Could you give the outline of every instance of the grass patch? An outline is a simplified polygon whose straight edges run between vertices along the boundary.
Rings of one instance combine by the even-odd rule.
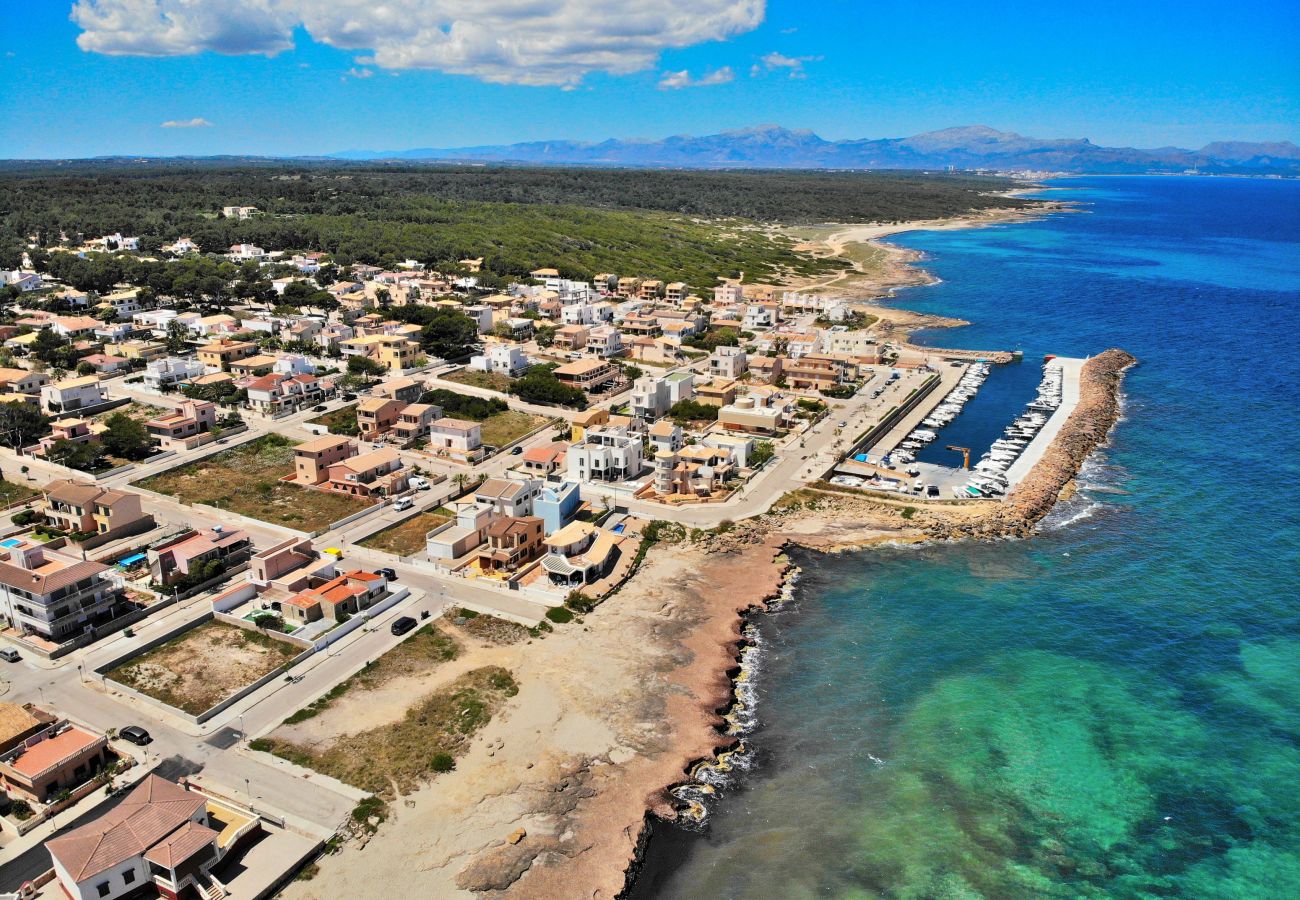
[[[460,652],[460,645],[450,636],[434,625],[426,625],[375,662],[334,687],[307,706],[297,711],[284,720],[284,725],[292,725],[315,717],[328,708],[338,699],[353,689],[374,690],[393,678],[429,672],[442,662],[454,659]]]
[[[527,434],[542,425],[548,420],[544,417],[513,410],[508,410],[491,416],[482,421],[482,443],[497,447],[503,447]]]
[[[414,555],[425,550],[427,533],[434,528],[450,520],[451,517],[428,511],[422,512],[388,528],[382,530],[362,540],[359,545],[365,547],[405,556]]]
[[[7,481],[0,481],[0,505],[7,505],[23,501],[39,495],[41,492],[23,484]]]
[[[466,673],[447,687],[419,699],[408,710],[401,721],[360,732],[342,735],[329,744],[309,747],[274,738],[266,739],[272,753],[296,764],[308,767],[384,798],[414,790],[430,776],[441,753],[455,759],[464,752],[470,740],[519,689],[510,673],[501,667],[489,666]],[[354,811],[354,820],[360,824],[376,817],[369,811],[359,818]]]
[[[359,436],[360,430],[357,420],[357,405],[353,404],[331,411],[309,420],[308,424],[325,426],[330,434],[350,436]]]
[[[462,368],[438,377],[443,380],[502,392],[506,392],[512,383],[512,379],[499,373],[490,373],[467,368]]]
[[[294,470],[293,442],[281,435],[269,434],[215,455],[150,477],[138,482],[141,487],[176,497],[187,503],[203,503],[249,517],[305,531],[320,530],[337,520],[366,508],[365,501],[343,495],[309,489],[279,481]]]
[[[301,648],[287,642],[218,621],[211,620],[111,669],[106,676],[119,683],[193,715],[202,713],[242,688],[276,669],[301,652]]]

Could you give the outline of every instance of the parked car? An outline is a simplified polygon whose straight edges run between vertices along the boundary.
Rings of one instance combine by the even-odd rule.
[[[418,490],[427,490],[431,488],[431,483],[425,477],[416,475],[409,478],[408,481],[410,486]]]
[[[152,740],[150,733],[140,726],[130,725],[119,730],[118,736],[132,743],[142,746],[149,744]]]
[[[322,404],[321,405],[317,405],[312,408],[312,412],[320,413],[327,411],[327,406]]]
[[[342,399],[345,401],[353,401],[357,399],[357,395],[351,392],[347,392],[342,395]]]
[[[926,496],[932,498],[936,498],[940,496],[940,491],[937,485],[929,484],[926,489]]]
[[[392,634],[396,636],[404,635],[416,627],[418,623],[414,618],[407,616],[402,616],[393,622],[390,629]]]
[[[396,498],[392,506],[395,511],[404,511],[413,507],[414,502],[412,498],[408,496]]]
[[[516,446],[511,449],[511,455],[521,455],[524,451],[522,446]]]
[[[379,574],[383,575],[387,580],[392,581],[397,579],[397,574],[393,568],[389,567],[386,567],[376,570]]]
[[[0,650],[0,659],[13,663],[19,661],[21,657],[18,651],[11,647],[6,647]]]

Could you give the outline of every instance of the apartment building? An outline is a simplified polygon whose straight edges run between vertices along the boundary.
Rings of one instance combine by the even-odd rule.
[[[575,482],[565,481],[558,484],[543,484],[533,504],[534,514],[543,520],[545,533],[549,535],[562,528],[574,519],[582,505],[580,486]]]
[[[537,558],[544,551],[544,521],[537,516],[504,516],[496,519],[487,527],[486,544],[479,557],[481,568],[491,571],[513,571]]]
[[[142,374],[144,387],[154,391],[161,391],[166,388],[185,383],[193,378],[203,374],[206,370],[204,366],[196,361],[183,358],[167,357],[147,363]]]
[[[736,346],[717,346],[708,358],[709,373],[712,377],[734,380],[745,374],[748,368],[748,357],[743,348]]]
[[[560,366],[553,370],[554,377],[566,385],[586,391],[594,391],[615,381],[619,375],[618,367],[610,363],[594,359],[580,359]]]
[[[589,354],[600,358],[607,359],[621,355],[624,351],[621,332],[617,328],[610,326],[600,326],[591,329],[587,335],[586,350]]]
[[[581,325],[564,325],[556,331],[554,337],[554,345],[557,349],[571,351],[581,350],[586,347],[589,329]]]
[[[787,360],[783,366],[783,374],[790,388],[796,390],[818,390],[837,387],[842,384],[851,383],[857,376],[857,365],[846,357],[814,354],[810,354],[791,360]]]
[[[0,547],[0,612],[16,630],[58,643],[74,638],[90,628],[107,623],[124,611],[122,586],[111,574],[109,567],[96,562],[85,560],[25,539],[15,538],[3,542],[9,546]]]
[[[626,426],[601,426],[587,429],[582,439],[570,446],[566,456],[568,478],[581,482],[596,481],[620,481],[639,476],[643,468],[642,443],[640,437],[629,433]]]
[[[744,301],[744,290],[743,285],[737,282],[726,282],[713,288],[713,299],[715,304],[737,304]]]
[[[487,346],[484,353],[471,358],[470,367],[482,371],[500,374],[510,377],[517,377],[525,373],[530,365],[530,361],[521,347],[512,344],[495,343]]]
[[[313,375],[289,375],[282,373],[272,373],[252,379],[245,385],[248,395],[248,404],[255,411],[265,415],[279,415],[317,404],[333,395],[336,389],[333,380],[317,378]]]

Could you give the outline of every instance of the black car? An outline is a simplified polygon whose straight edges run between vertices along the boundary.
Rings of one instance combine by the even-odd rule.
[[[312,411],[318,413],[327,411],[327,406],[323,405],[317,405],[312,408]]]
[[[397,579],[397,573],[390,567],[385,567],[377,570],[378,573],[384,576],[387,580],[392,581]]]
[[[150,735],[143,727],[132,725],[122,728],[118,733],[119,737],[132,743],[142,746],[149,744],[152,740]]]
[[[402,616],[393,622],[390,629],[392,634],[396,636],[400,636],[406,634],[417,626],[417,622],[414,618],[407,616]]]
[[[357,394],[349,392],[342,395],[342,399],[345,401],[353,401],[357,399]]]
[[[524,451],[521,446],[515,446],[511,451],[511,455],[521,455]]]
[[[928,485],[927,488],[927,497],[940,497],[940,492],[938,486],[934,485]]]

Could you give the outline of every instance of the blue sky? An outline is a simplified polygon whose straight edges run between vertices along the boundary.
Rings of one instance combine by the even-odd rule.
[[[714,0],[223,0],[198,13],[182,0],[78,0],[75,21],[73,0],[0,0],[0,32],[9,37],[0,64],[1,157],[74,157],[113,154],[312,154],[359,148],[449,147],[555,138],[587,140],[708,133],[766,123],[811,129],[826,138],[895,137],[954,125],[981,124],[1043,137],[1086,137],[1105,145],[1197,147],[1211,140],[1300,140],[1300,4],[1278,0],[1241,0],[1230,7],[1206,2],[989,3]]]

